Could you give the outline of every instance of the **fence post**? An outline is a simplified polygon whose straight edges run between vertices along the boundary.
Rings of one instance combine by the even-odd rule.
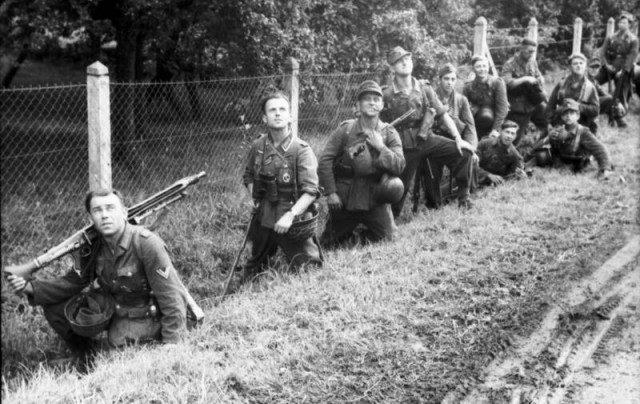
[[[285,79],[285,86],[290,95],[291,118],[292,120],[291,125],[291,129],[293,136],[298,136],[298,123],[299,101],[299,64],[295,58],[291,57],[287,59],[285,66],[285,75],[287,76]]]
[[[112,184],[111,153],[110,101],[109,74],[108,68],[98,61],[87,67],[87,90],[88,124],[89,180],[90,191],[99,188],[111,188]]]
[[[606,30],[606,37],[608,37],[614,34],[615,30],[615,19],[612,17],[611,16],[608,20]]]
[[[475,23],[474,42],[473,54],[478,55],[485,56],[485,47],[487,36],[487,20],[482,16],[477,19]]]
[[[580,17],[576,17],[574,21],[573,40],[572,50],[572,54],[576,54],[581,52],[582,36],[583,21]]]

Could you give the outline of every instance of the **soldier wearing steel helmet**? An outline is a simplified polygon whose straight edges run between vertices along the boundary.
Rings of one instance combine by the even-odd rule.
[[[463,208],[469,208],[471,204],[469,197],[474,147],[462,138],[455,123],[447,113],[447,109],[438,98],[431,86],[422,83],[412,76],[413,72],[412,54],[398,45],[389,52],[387,61],[394,74],[392,82],[383,89],[384,99],[384,110],[380,113],[383,120],[390,122],[413,109],[413,113],[397,127],[402,143],[403,152],[406,160],[406,166],[401,176],[405,188],[402,198],[392,206],[394,217],[400,216],[407,195],[421,159],[428,158],[431,173],[426,177],[425,185],[426,203],[429,208],[439,208],[442,204],[442,197],[440,191],[440,182],[444,166],[449,167],[458,186],[457,195],[458,205]],[[433,125],[436,118],[444,125],[453,140],[433,133]]]
[[[365,235],[369,242],[392,238],[396,227],[390,208],[390,204],[399,200],[404,190],[404,186],[398,177],[406,166],[399,135],[393,127],[382,122],[378,115],[383,106],[383,94],[379,84],[369,79],[359,85],[356,96],[358,109],[360,114],[358,118],[342,122],[331,135],[320,157],[318,171],[320,183],[324,189],[329,209],[329,217],[321,240],[322,244],[334,246],[346,241],[358,225],[363,224],[367,229]]]

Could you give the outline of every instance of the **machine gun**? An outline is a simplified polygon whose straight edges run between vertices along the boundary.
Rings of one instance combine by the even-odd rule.
[[[99,235],[93,224],[84,227],[57,245],[49,249],[31,261],[23,264],[5,267],[4,272],[22,277],[27,280],[31,278],[33,273],[54,261],[70,253],[92,245]],[[128,210],[128,222],[135,225],[140,224],[142,220],[152,214],[165,208],[169,205],[178,201],[186,196],[186,188],[198,182],[200,178],[206,176],[205,172],[201,172],[192,176],[186,177],[176,182],[167,188],[132,206]],[[197,304],[184,285],[183,286],[187,298],[188,314],[197,321],[204,319],[204,312]]]

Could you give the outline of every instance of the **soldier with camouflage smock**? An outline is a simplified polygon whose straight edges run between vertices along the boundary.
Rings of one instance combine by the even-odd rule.
[[[331,135],[320,158],[318,171],[321,185],[324,189],[330,211],[325,230],[321,238],[321,244],[335,246],[347,240],[358,225],[362,224],[368,228],[365,235],[369,241],[392,239],[396,228],[389,204],[398,201],[404,190],[404,186],[398,177],[406,166],[399,135],[393,127],[379,120],[379,111],[383,108],[382,90],[376,82],[368,80],[359,85],[357,93],[357,104],[360,114],[359,118],[343,122]]]
[[[518,135],[513,143],[517,146],[531,120],[544,134],[546,130],[546,121],[544,113],[547,97],[544,88],[544,79],[538,67],[536,56],[537,42],[529,38],[524,38],[521,42],[519,51],[504,64],[502,70],[502,77],[507,89],[507,96],[510,107],[507,119],[514,121],[519,125]]]
[[[101,189],[88,193],[85,200],[85,207],[99,236],[89,252],[77,259],[75,268],[62,277],[54,280],[34,280],[27,282],[20,276],[8,275],[11,289],[27,294],[30,304],[42,306],[46,319],[80,361],[77,365],[86,370],[86,360],[90,362],[94,352],[94,341],[89,337],[77,335],[65,313],[65,304],[89,285],[99,285],[99,290],[115,301],[115,311],[108,327],[108,340],[111,346],[121,346],[129,343],[150,340],[160,340],[166,344],[174,344],[182,341],[187,329],[187,305],[186,290],[178,277],[163,241],[151,231],[127,222],[127,210],[118,191],[110,189]]]
[[[604,83],[610,80],[615,80],[617,97],[613,100],[613,106],[617,108],[617,104],[620,103],[624,109],[628,108],[628,99],[631,95],[632,82],[634,74],[634,65],[638,56],[639,48],[638,38],[630,32],[630,24],[633,19],[632,15],[626,12],[621,14],[618,20],[618,30],[611,36],[606,37],[599,54],[602,66],[598,79],[599,83]],[[614,116],[615,120],[619,127],[626,127],[626,123],[623,119],[621,114]]]
[[[322,265],[319,248],[311,237],[304,240],[298,240],[288,237],[287,233],[296,219],[305,217],[319,195],[316,157],[308,143],[293,135],[290,129],[291,120],[289,99],[286,94],[277,91],[267,94],[262,101],[263,120],[269,129],[267,134],[262,134],[252,145],[248,154],[243,180],[254,201],[256,212],[249,231],[249,238],[252,242],[251,256],[244,266],[243,282],[249,280],[262,271],[279,246],[283,251],[290,267],[296,270],[306,264]]]
[[[428,158],[431,174],[427,178],[426,190],[428,208],[438,208],[442,203],[440,192],[440,182],[444,165],[449,167],[458,185],[458,203],[460,207],[468,208],[472,205],[469,200],[469,190],[474,147],[462,138],[454,122],[447,112],[447,108],[441,103],[431,86],[422,84],[412,76],[413,66],[411,53],[398,46],[389,52],[387,61],[395,75],[391,85],[383,89],[384,107],[380,117],[388,123],[398,118],[413,108],[414,112],[406,119],[397,125],[406,162],[406,166],[401,176],[405,188],[402,198],[392,206],[394,216],[398,218],[421,159]],[[440,119],[454,140],[437,135],[431,131],[435,118]]]
[[[509,111],[509,104],[507,100],[506,88],[504,83],[500,78],[489,75],[489,66],[488,61],[485,57],[476,55],[472,59],[471,64],[475,75],[474,79],[465,83],[463,89],[463,93],[469,101],[473,115],[477,133],[478,140],[488,135],[495,137],[499,135],[500,129]]]
[[[587,59],[583,54],[579,53],[569,56],[570,71],[570,75],[556,85],[553,90],[549,99],[545,112],[546,118],[550,125],[556,126],[562,123],[561,114],[561,108],[565,99],[569,98],[579,102],[580,114],[579,124],[589,127],[593,134],[597,134],[597,122],[600,106],[596,87],[593,84],[587,77],[586,72],[586,65]]]

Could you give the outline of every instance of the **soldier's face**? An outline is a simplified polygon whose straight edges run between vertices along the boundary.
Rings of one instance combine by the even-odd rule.
[[[588,67],[589,73],[592,77],[595,77],[598,73],[600,69],[600,66],[596,65],[592,66],[590,66]]]
[[[568,125],[571,124],[576,124],[579,119],[579,112],[572,110],[568,110],[564,112],[563,112],[561,117],[564,123]]]
[[[412,74],[413,64],[411,55],[406,55],[400,59],[393,65],[393,69],[394,73],[400,76],[407,76]]]
[[[627,31],[629,28],[629,21],[625,18],[623,18],[619,20],[618,25],[618,29],[622,31]]]
[[[456,73],[452,72],[444,75],[440,78],[440,83],[443,90],[447,93],[449,93],[453,91],[456,80]]]
[[[265,105],[265,109],[263,119],[264,123],[271,129],[286,129],[291,122],[290,109],[289,103],[285,99],[279,98],[274,98],[267,101]]]
[[[505,145],[509,145],[512,144],[516,137],[517,133],[517,129],[512,127],[510,128],[506,128],[501,130],[500,135],[500,139],[501,143]]]
[[[365,93],[360,96],[358,103],[359,109],[362,115],[366,117],[376,117],[383,108],[383,100],[381,96],[377,94],[373,93]]]
[[[532,45],[522,45],[520,51],[521,57],[525,60],[527,60],[532,57],[536,50],[536,47]]]
[[[102,235],[107,237],[120,234],[124,230],[127,218],[127,211],[122,202],[115,194],[111,194],[104,196],[95,196],[91,199],[89,212],[92,221],[97,231]]]
[[[478,60],[473,66],[474,73],[475,73],[477,77],[483,80],[488,77],[489,68],[488,67],[488,62],[485,60]]]
[[[578,58],[574,58],[571,62],[571,70],[573,74],[578,75],[584,75],[584,74],[586,70],[586,64],[584,60]]]

